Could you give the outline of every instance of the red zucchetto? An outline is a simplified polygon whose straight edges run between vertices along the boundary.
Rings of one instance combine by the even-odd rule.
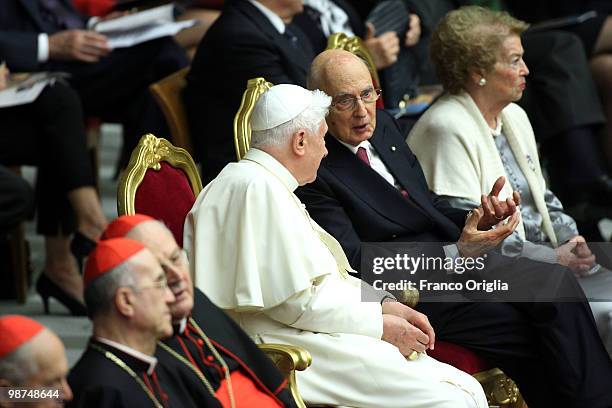
[[[139,252],[145,249],[144,245],[137,241],[125,238],[114,238],[98,242],[97,246],[88,257],[83,278],[85,287],[87,287],[93,280],[114,268]]]
[[[19,315],[8,315],[0,317],[0,359],[11,353],[32,339],[38,333],[45,329],[45,327],[36,321],[27,317]]]
[[[117,218],[109,224],[103,233],[100,239],[105,240],[115,238],[125,237],[128,232],[136,226],[144,222],[151,221],[155,221],[155,219],[149,216],[142,214],[136,214],[134,215],[124,215]]]

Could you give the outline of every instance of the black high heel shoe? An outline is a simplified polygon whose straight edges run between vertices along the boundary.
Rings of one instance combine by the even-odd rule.
[[[43,271],[37,281],[36,285],[36,289],[43,301],[44,310],[45,314],[49,314],[49,297],[53,297],[67,308],[73,316],[87,316],[87,309],[82,303],[62,289],[62,288],[49,279]]]
[[[70,245],[70,249],[73,255],[76,259],[78,263],[79,273],[83,274],[83,259],[89,255],[91,251],[95,248],[97,243],[78,231],[75,231],[74,235]]]

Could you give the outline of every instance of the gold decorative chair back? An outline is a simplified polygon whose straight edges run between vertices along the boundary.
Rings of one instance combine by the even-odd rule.
[[[189,66],[182,69],[150,85],[149,89],[157,103],[158,103],[166,119],[174,145],[186,149],[188,152],[193,153],[190,133],[185,109],[182,97],[182,91],[186,85],[185,77],[189,70]]]
[[[135,213],[135,202],[136,191],[144,179],[148,168],[157,171],[161,171],[161,162],[166,162],[171,166],[182,170],[187,177],[191,186],[194,195],[197,196],[203,188],[199,174],[195,163],[189,152],[182,148],[176,147],[166,139],[162,138],[158,138],[151,134],[146,134],[140,140],[136,148],[132,153],[128,166],[120,178],[118,186],[118,201],[117,206],[119,215],[129,214],[130,215]]]
[[[246,154],[250,147],[251,137],[251,129],[250,120],[253,109],[259,97],[273,86],[262,77],[250,79],[247,83],[247,87],[243,95],[242,101],[234,120],[234,138],[237,160],[241,160]]]
[[[118,186],[118,200],[117,205],[119,215],[139,213],[149,215],[164,222],[172,232],[178,244],[182,246],[183,230],[184,219],[194,203],[197,196],[202,189],[202,183],[196,166],[190,154],[184,149],[173,146],[168,140],[148,134],[142,137],[132,154],[127,168],[121,176]]]
[[[373,58],[361,39],[357,36],[353,37],[349,37],[344,33],[336,33],[328,37],[327,49],[341,49],[352,53],[363,59],[368,67],[374,83],[374,87],[380,87],[380,81]]]

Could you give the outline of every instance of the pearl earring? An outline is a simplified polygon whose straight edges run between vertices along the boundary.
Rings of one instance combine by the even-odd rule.
[[[487,81],[483,76],[478,82],[478,85],[482,87],[486,85]]]

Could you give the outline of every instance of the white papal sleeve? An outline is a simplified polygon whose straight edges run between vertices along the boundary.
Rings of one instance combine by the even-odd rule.
[[[382,308],[379,302],[362,302],[360,289],[338,275],[327,275],[314,280],[310,288],[295,294],[278,306],[264,311],[269,317],[284,324],[298,329],[316,332],[358,334],[380,339],[382,335],[383,327]]]

